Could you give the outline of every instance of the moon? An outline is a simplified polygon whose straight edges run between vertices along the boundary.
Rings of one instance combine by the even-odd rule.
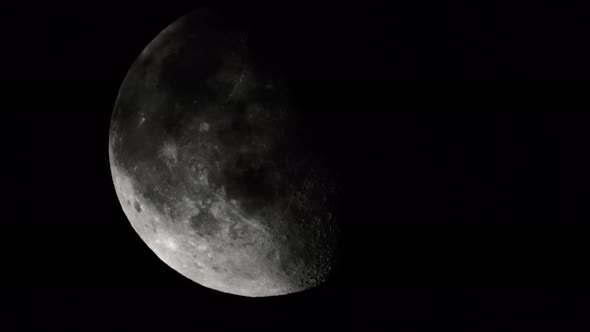
[[[313,147],[313,140],[308,139],[308,128],[290,89],[288,76],[272,63],[260,48],[252,47],[247,30],[211,10],[199,10],[188,14],[167,27],[146,46],[130,68],[119,90],[112,115],[109,136],[109,162],[115,190],[124,213],[143,242],[169,267],[200,285],[226,293],[252,297],[284,295],[311,288],[326,281],[334,267],[340,236],[338,224],[341,189],[338,174]]]

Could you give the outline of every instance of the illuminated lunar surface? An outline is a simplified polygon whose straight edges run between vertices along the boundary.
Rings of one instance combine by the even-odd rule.
[[[333,267],[339,235],[337,224],[340,192],[337,178],[322,159],[307,146],[305,126],[291,102],[286,76],[266,65],[260,53],[249,49],[248,37],[239,27],[208,11],[198,11],[185,16],[165,29],[144,49],[127,74],[119,92],[112,117],[109,141],[109,156],[114,186],[124,212],[138,235],[160,259],[177,272],[203,286],[228,293],[246,296],[270,296],[287,294],[310,288],[325,281]]]

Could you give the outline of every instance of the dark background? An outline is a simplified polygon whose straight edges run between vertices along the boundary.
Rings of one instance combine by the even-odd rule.
[[[120,84],[139,52],[164,28],[200,3],[167,1],[162,3],[32,4],[3,8],[2,80],[4,155],[4,253],[0,303],[43,322],[146,323],[154,328],[159,320],[199,329],[223,326],[280,328],[293,325],[308,328],[337,325],[356,329],[397,328],[401,326],[464,327],[475,329],[506,321],[571,324],[586,312],[590,267],[586,177],[588,85],[585,42],[587,17],[577,8],[540,3],[522,8],[516,6],[449,4],[440,5],[306,4],[294,2],[244,4],[214,3],[233,19],[251,23],[269,55],[289,73],[295,95],[310,117],[309,135],[344,174],[343,224],[345,245],[340,266],[328,284],[285,297],[250,299],[224,294],[197,285],[164,265],[138,238],[120,208],[110,177],[107,143],[111,113]]]

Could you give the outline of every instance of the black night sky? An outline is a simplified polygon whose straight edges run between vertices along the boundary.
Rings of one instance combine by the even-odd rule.
[[[369,331],[414,326],[478,329],[503,322],[571,324],[583,314],[590,284],[590,227],[586,213],[587,197],[586,134],[588,130],[588,57],[584,44],[587,19],[575,8],[542,4],[524,8],[495,5],[440,5],[305,4],[295,1],[266,4],[213,4],[217,8],[226,8],[229,19],[251,21],[272,61],[277,61],[289,75],[295,93],[308,112],[310,136],[344,175],[343,227],[345,244],[340,265],[329,282],[311,290],[283,297],[250,299],[224,294],[200,286],[167,267],[141,241],[123,214],[113,187],[108,161],[108,138],[110,118],[120,84],[139,53],[163,28],[201,4],[167,1],[162,3],[30,4],[3,9],[2,81],[4,154],[4,241],[9,247],[3,253],[0,305],[24,314],[22,324],[36,319],[66,324],[80,319],[84,324],[126,322],[130,325],[161,320],[194,328],[269,326],[274,329],[294,325],[303,328],[339,326]]]

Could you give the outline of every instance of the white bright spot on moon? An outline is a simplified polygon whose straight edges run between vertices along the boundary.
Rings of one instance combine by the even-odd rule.
[[[217,219],[221,217],[221,213],[219,203],[215,203],[211,205],[209,210],[212,216]]]
[[[207,132],[209,130],[210,126],[208,123],[204,122],[200,124],[199,131],[202,132]]]
[[[208,174],[207,170],[203,170],[200,174],[199,176],[199,180],[202,184],[206,186],[209,185],[208,180]]]
[[[176,250],[177,249],[177,245],[173,240],[169,239],[165,242],[165,245],[169,248],[173,250]]]
[[[173,142],[168,142],[164,144],[160,153],[160,157],[164,157],[171,160],[175,162],[177,161],[178,149],[175,143]]]
[[[175,250],[179,247],[178,246],[174,239],[170,237],[166,236],[165,237],[159,238],[155,241],[162,244],[167,248],[171,250]]]

